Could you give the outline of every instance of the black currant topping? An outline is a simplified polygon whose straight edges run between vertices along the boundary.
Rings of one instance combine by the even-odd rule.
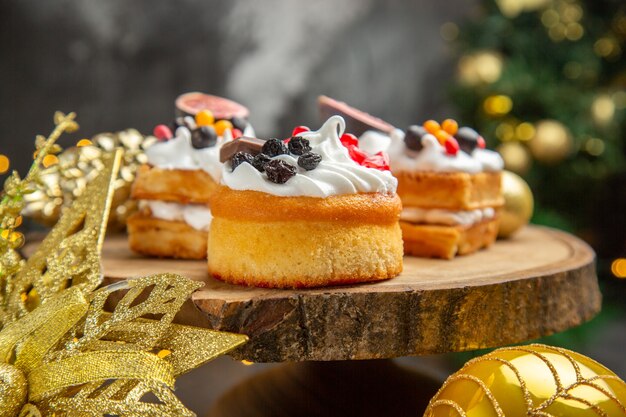
[[[253,158],[254,157],[250,154],[245,152],[237,152],[232,156],[231,161],[231,168],[233,172],[239,165],[243,163],[247,163],[252,164]]]
[[[216,145],[217,135],[215,129],[211,126],[203,126],[199,128],[192,131],[191,138],[192,146],[196,149],[201,149]]]
[[[274,159],[269,161],[265,166],[265,171],[269,180],[273,182],[278,184],[282,184],[286,182],[291,178],[296,175],[297,169],[296,167],[282,160],[278,159]]]
[[[480,136],[478,132],[473,129],[469,127],[460,127],[455,137],[458,142],[460,149],[467,153],[472,153],[478,146],[479,138]]]
[[[427,132],[422,126],[416,125],[411,125],[407,130],[404,138],[405,144],[409,149],[416,151],[421,151],[423,147],[421,140],[422,138]]]
[[[239,117],[234,117],[230,120],[233,125],[233,127],[243,132],[247,126],[248,123],[247,123],[246,119]]]
[[[258,153],[260,154],[255,155],[252,161],[252,164],[258,171],[263,172],[265,171],[265,165],[272,159],[266,155],[262,153]]]
[[[262,147],[261,152],[269,156],[270,157],[274,157],[283,154],[288,154],[288,149],[286,145],[280,139],[273,138],[266,141]]]
[[[311,148],[308,140],[298,136],[290,138],[288,145],[289,152],[295,155],[302,155],[311,150]]]
[[[311,152],[307,152],[300,156],[297,161],[298,165],[308,171],[315,169],[318,166],[322,159],[322,156],[316,153]]]

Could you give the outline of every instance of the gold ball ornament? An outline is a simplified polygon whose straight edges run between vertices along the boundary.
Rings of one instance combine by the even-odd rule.
[[[518,175],[509,171],[503,171],[502,176],[502,191],[505,201],[505,203],[500,212],[500,223],[498,236],[502,238],[509,237],[529,222],[533,212],[534,201],[532,191],[526,182]]]
[[[479,417],[534,417],[565,416],[569,417],[626,416],[626,383],[604,366],[585,356],[565,349],[536,344],[532,345],[498,349],[488,354],[469,361],[461,370],[449,377],[429,404],[424,417],[449,417],[456,416]]]
[[[506,169],[521,174],[528,172],[532,163],[532,159],[527,147],[516,141],[506,142],[498,146],[497,149],[503,159]]]
[[[530,140],[529,145],[530,150],[535,159],[545,164],[557,164],[567,157],[571,153],[572,147],[572,139],[569,130],[561,123],[555,120],[540,120],[535,126],[535,136]]]
[[[489,84],[497,81],[501,76],[504,64],[502,56],[497,52],[489,50],[484,50],[463,56],[459,61],[457,71],[457,75],[460,82],[466,85],[473,86],[483,84]]]

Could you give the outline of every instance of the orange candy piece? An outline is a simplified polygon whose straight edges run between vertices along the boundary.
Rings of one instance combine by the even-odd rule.
[[[428,132],[434,135],[434,134],[440,130],[441,130],[441,126],[440,125],[437,121],[433,120],[427,120],[423,125],[424,129]]]
[[[434,135],[437,139],[441,145],[444,145],[449,138],[450,138],[450,134],[447,132],[443,130],[438,130],[438,131],[434,133]]]
[[[214,128],[218,136],[223,136],[224,133],[226,129],[233,129],[233,124],[228,120],[219,120],[214,124]]]
[[[201,110],[196,114],[195,119],[197,126],[199,127],[212,125],[215,121],[215,119],[213,113],[209,110]]]
[[[441,127],[442,129],[451,135],[455,135],[458,131],[458,124],[455,120],[451,119],[447,119],[442,122]]]

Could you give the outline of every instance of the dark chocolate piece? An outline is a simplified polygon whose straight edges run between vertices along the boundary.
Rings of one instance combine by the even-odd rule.
[[[201,149],[209,147],[214,146],[217,140],[217,134],[213,126],[204,126],[192,131],[191,138],[192,146],[196,149]]]
[[[250,154],[254,156],[260,153],[262,148],[266,141],[265,140],[251,137],[242,136],[242,137],[227,143],[222,146],[220,150],[220,162],[224,162],[230,160],[231,157],[238,152],[245,152]]]
[[[460,149],[467,153],[472,153],[478,146],[480,135],[477,131],[469,127],[460,127],[455,137],[458,142]]]
[[[406,147],[412,150],[416,151],[420,151],[423,147],[421,140],[422,138],[427,132],[422,126],[416,125],[411,125],[406,131],[404,140]]]

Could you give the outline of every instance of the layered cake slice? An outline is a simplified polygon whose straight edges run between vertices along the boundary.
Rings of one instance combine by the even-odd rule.
[[[148,163],[139,168],[130,196],[140,202],[140,210],[128,219],[129,246],[132,250],[145,255],[189,259],[201,259],[206,257],[207,234],[212,217],[210,208],[211,200],[219,184],[221,173],[221,163],[219,159],[219,151],[222,146],[245,134],[254,135],[253,131],[247,120],[248,110],[238,103],[219,97],[198,93],[189,93],[181,96],[176,100],[178,116],[172,126],[158,125],[153,132],[159,141],[145,151]]]
[[[383,151],[389,154],[391,169],[398,180],[398,192],[403,204],[400,223],[403,235],[405,253],[416,256],[451,259],[456,255],[465,255],[490,245],[496,240],[498,228],[498,211],[504,202],[501,189],[502,158],[495,152],[485,149],[485,141],[476,131],[467,127],[459,128],[454,120],[449,119],[440,124],[431,120],[420,126],[411,126],[405,131],[397,129],[385,122],[352,108],[344,103],[321,97],[319,103],[322,114],[336,113],[353,115],[357,120],[352,123],[360,126],[359,145],[360,149],[371,155]]]

